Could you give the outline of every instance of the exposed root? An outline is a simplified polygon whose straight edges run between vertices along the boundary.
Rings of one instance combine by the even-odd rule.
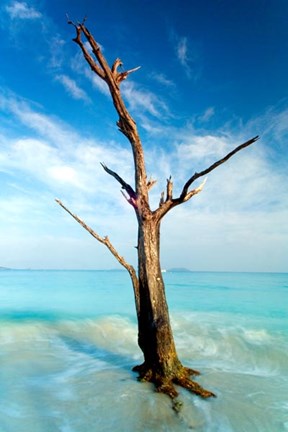
[[[200,375],[200,372],[197,370],[192,369],[190,368],[184,367],[184,369],[188,376],[196,376]]]
[[[167,395],[173,400],[178,397],[178,393],[173,384],[171,380],[163,381],[161,382],[156,384],[156,391],[159,393],[163,393]]]
[[[173,403],[173,409],[177,412],[179,412],[181,408],[181,402],[175,400],[177,399],[178,393],[175,387],[175,384],[180,386],[197,395],[203,398],[216,397],[216,395],[212,392],[203,388],[203,387],[189,377],[191,376],[200,375],[199,371],[188,368],[181,366],[175,373],[171,373],[167,376],[163,376],[162,374],[156,373],[153,369],[148,367],[144,363],[134,367],[132,371],[138,372],[139,374],[138,380],[142,382],[149,382],[154,383],[157,392],[166,394],[172,399]]]
[[[208,390],[204,389],[204,388],[194,381],[188,378],[177,378],[173,380],[176,384],[177,384],[195,394],[198,395],[203,398],[216,397],[216,395],[212,392]]]
[[[145,365],[145,363],[141,364],[134,367],[133,366],[132,370],[139,373],[138,380],[142,382],[153,382],[153,372],[151,368],[147,368]]]
[[[137,372],[140,374],[146,369],[145,364],[146,363],[142,363],[142,364],[134,366],[132,369],[132,371]]]

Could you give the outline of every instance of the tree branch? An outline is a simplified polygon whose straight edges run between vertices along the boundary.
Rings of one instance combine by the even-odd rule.
[[[167,197],[165,203],[163,200],[163,196],[161,196],[160,204],[158,209],[153,212],[155,218],[161,219],[166,213],[174,207],[184,202],[186,202],[194,196],[202,191],[204,186],[206,182],[206,179],[202,182],[200,186],[190,191],[189,192],[189,188],[194,181],[199,178],[207,174],[216,168],[230,159],[234,155],[241,150],[257,141],[259,138],[259,136],[255,136],[255,137],[238,146],[221,159],[217,161],[210,166],[204,170],[198,173],[196,172],[185,184],[179,197],[174,199],[172,197],[172,189],[173,185],[171,181],[171,176],[167,181]]]
[[[203,189],[207,180],[208,179],[204,179],[204,181],[196,188],[188,192],[185,197],[183,201],[184,202],[188,201],[191,198],[195,195],[201,192]]]
[[[117,58],[113,64],[111,70],[116,83],[119,84],[128,77],[128,75],[140,69],[140,66],[137,67],[123,72],[118,72],[117,70],[119,66],[123,66],[121,59]]]
[[[131,201],[131,205],[132,203],[136,204],[137,196],[135,192],[131,186],[127,183],[115,172],[110,169],[103,163],[101,163],[101,165],[106,172],[117,180],[121,185],[123,189],[127,192],[129,196]]]
[[[150,178],[148,182],[147,183],[147,187],[149,191],[157,182],[157,180]]]
[[[180,202],[179,199],[166,199],[166,201],[164,201],[164,192],[161,193],[161,196],[158,209],[153,212],[154,217],[159,220],[163,218],[168,211],[180,204],[187,201],[195,195],[201,192],[203,189],[206,182],[206,178],[198,187],[188,192],[183,201]],[[169,182],[169,178],[167,181]]]
[[[105,75],[104,71],[100,68],[89,53],[82,41],[81,38],[81,25],[77,25],[72,22],[73,21],[68,21],[68,25],[69,24],[73,25],[76,31],[76,36],[73,40],[74,42],[78,44],[82,51],[84,57],[87,62],[90,66],[91,70],[95,72],[101,79],[105,80]]]
[[[227,161],[234,155],[241,150],[257,141],[259,138],[259,136],[255,136],[255,137],[238,146],[224,157],[221,159],[212,164],[211,166],[204,170],[198,173],[196,172],[185,184],[181,193],[180,197],[178,198],[180,202],[183,202],[188,192],[188,190],[192,183],[197,179],[207,174],[219,166]]]
[[[128,272],[131,278],[132,283],[134,291],[135,299],[136,303],[137,315],[140,311],[139,284],[135,269],[132,265],[128,264],[124,258],[120,255],[111,243],[108,236],[102,237],[92,229],[81,219],[75,214],[70,211],[58,198],[54,200],[69,214],[91,235],[97,240],[101,243],[105,245],[116,259]]]
[[[166,192],[166,201],[168,201],[172,200],[173,194],[173,184],[171,176],[167,179]]]

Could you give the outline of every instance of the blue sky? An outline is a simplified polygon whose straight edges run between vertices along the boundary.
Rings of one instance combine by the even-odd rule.
[[[118,267],[113,257],[55,203],[54,198],[59,198],[101,235],[109,235],[111,241],[128,262],[135,263],[136,223],[134,214],[121,195],[118,184],[102,170],[99,162],[104,162],[129,182],[133,180],[132,159],[129,145],[117,130],[115,113],[106,88],[92,73],[82,58],[78,47],[72,41],[75,29],[67,24],[66,12],[74,22],[87,16],[87,26],[100,44],[110,64],[118,57],[122,59],[125,69],[141,66],[121,87],[127,105],[138,125],[145,151],[148,175],[159,180],[151,192],[151,203],[155,208],[168,177],[172,174],[176,193],[196,170],[203,169],[249,138],[260,134],[261,140],[209,175],[203,191],[186,204],[175,209],[164,219],[162,227],[162,266],[166,268],[179,266],[197,270],[242,271],[288,271],[288,199],[287,188],[288,86],[288,31],[287,22],[288,4],[286,0],[256,0],[239,2],[232,0],[183,1],[115,0],[83,1],[69,0],[2,0],[0,8],[0,248],[0,266],[23,268],[72,268],[97,269]]]

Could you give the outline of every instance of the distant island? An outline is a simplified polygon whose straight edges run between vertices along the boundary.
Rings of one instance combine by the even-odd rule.
[[[168,272],[191,272],[191,270],[184,267],[176,267],[178,268],[173,268],[165,270]]]
[[[193,271],[189,269],[184,267],[175,267],[177,268],[162,269],[163,274],[164,273],[169,272],[191,272]],[[119,268],[114,268],[110,269],[85,269],[84,271],[96,271],[115,272],[123,272],[126,270]],[[75,271],[83,271],[82,269],[34,269],[37,271],[68,271],[66,270]],[[17,268],[18,269],[13,268],[13,269],[6,267],[0,266],[0,271],[21,270]],[[26,269],[20,269],[25,271],[29,270],[33,270],[29,268],[24,268]]]

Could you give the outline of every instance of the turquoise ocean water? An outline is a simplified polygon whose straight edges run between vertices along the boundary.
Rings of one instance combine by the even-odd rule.
[[[152,432],[156,431],[233,432],[288,432],[288,274],[167,272],[164,276],[172,324],[179,356],[184,364],[203,372],[197,381],[217,394],[217,399],[203,400],[180,389],[180,398],[185,404],[179,416],[175,414],[167,397],[153,392],[150,384],[138,383],[131,367],[141,362],[142,357],[137,344],[137,333],[132,290],[129,277],[124,271],[0,271],[0,432]]]

